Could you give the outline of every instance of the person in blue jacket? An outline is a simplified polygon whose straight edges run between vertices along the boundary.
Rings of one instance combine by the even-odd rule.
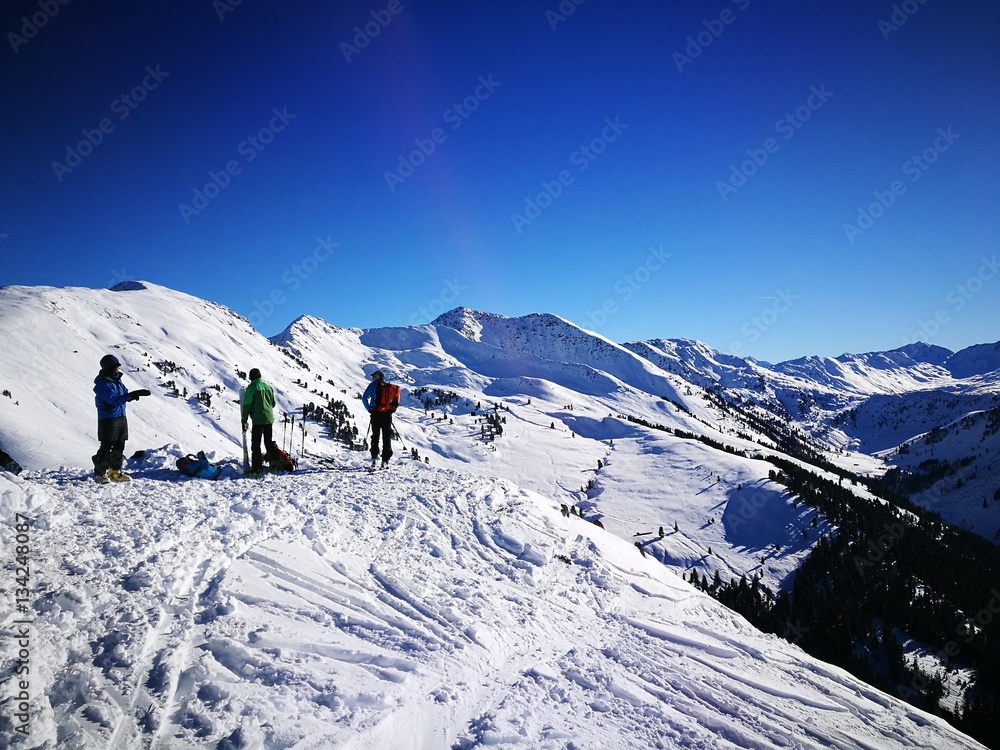
[[[382,467],[385,468],[393,454],[391,445],[392,425],[392,411],[379,411],[375,408],[379,402],[384,381],[384,374],[379,370],[375,370],[370,376],[372,381],[362,395],[362,401],[365,409],[371,416],[371,423],[372,440],[370,451],[372,458],[371,464],[373,469],[378,461],[380,436],[382,444],[381,454],[382,460]]]
[[[149,390],[142,389],[129,392],[121,381],[120,362],[114,355],[108,354],[100,360],[101,370],[94,380],[95,405],[97,409],[99,450],[92,458],[94,465],[94,479],[99,483],[106,483],[110,481],[129,481],[130,477],[122,472],[124,449],[128,436],[128,429],[125,403],[151,394]]]

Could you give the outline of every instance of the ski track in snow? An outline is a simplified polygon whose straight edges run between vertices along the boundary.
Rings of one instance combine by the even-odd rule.
[[[407,460],[376,474],[331,468],[260,479],[168,480],[154,456],[129,484],[98,486],[65,470],[31,473],[3,484],[3,524],[9,525],[15,510],[33,516],[35,711],[30,742],[0,723],[0,745],[27,748],[169,748],[216,747],[307,748],[716,748],[979,748],[942,723],[755,629],[616,537],[558,510],[558,504],[506,481],[430,468]],[[5,676],[12,646],[6,638],[0,652]]]

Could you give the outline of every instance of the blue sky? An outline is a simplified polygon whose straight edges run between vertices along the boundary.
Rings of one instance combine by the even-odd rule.
[[[100,287],[140,278],[226,304],[271,336],[304,312],[347,327],[421,324],[458,304],[511,316],[550,311],[617,341],[681,337],[767,361],[897,348],[918,339],[953,349],[1000,339],[1000,190],[1000,7],[986,0],[815,4],[729,0],[713,2],[436,2],[417,0],[330,3],[206,0],[153,3],[8,2],[0,15],[2,108],[0,232],[4,284]]]

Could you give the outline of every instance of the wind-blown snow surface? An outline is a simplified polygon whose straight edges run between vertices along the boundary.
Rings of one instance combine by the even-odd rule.
[[[0,707],[0,745],[16,747],[101,748],[141,747],[392,748],[932,748],[980,748],[945,724],[754,628],[616,536],[576,517],[562,517],[555,503],[511,483],[407,462],[374,475],[345,468],[304,467],[296,475],[177,481],[166,451],[147,454],[130,484],[98,486],[66,470],[1,475],[0,531],[10,539],[15,511],[31,516],[31,585],[35,591],[30,640],[31,737],[18,735],[9,702]],[[15,649],[9,637],[1,644],[8,665]]]

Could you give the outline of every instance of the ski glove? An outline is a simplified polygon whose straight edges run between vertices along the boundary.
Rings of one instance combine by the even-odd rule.
[[[150,396],[151,392],[146,389],[140,389],[134,391],[128,392],[129,400],[137,400],[141,397],[146,396]]]

